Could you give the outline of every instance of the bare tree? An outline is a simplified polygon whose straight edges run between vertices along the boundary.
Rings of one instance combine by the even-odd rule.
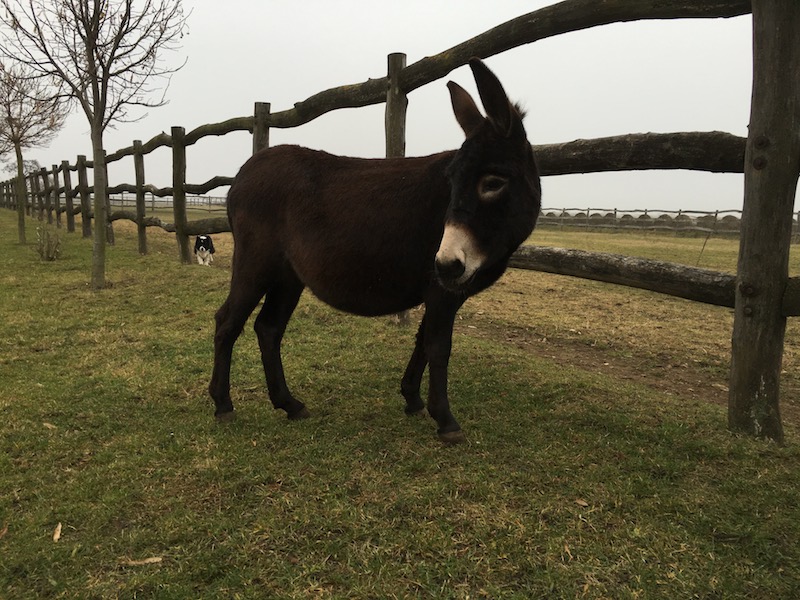
[[[0,63],[0,119],[3,125],[0,129],[0,147],[5,147],[14,152],[16,169],[15,192],[17,200],[18,228],[19,244],[26,244],[25,223],[25,203],[26,195],[25,178],[25,162],[23,158],[23,149],[47,146],[63,125],[69,112],[67,104],[55,92],[56,88],[50,80],[35,76],[28,67],[20,63]]]
[[[41,75],[55,77],[64,83],[64,93],[76,102],[89,122],[93,156],[94,214],[97,225],[94,229],[91,285],[95,290],[105,287],[106,208],[107,186],[103,137],[105,129],[114,122],[136,121],[127,114],[131,107],[155,107],[164,105],[169,76],[184,65],[170,68],[161,59],[163,52],[177,49],[186,27],[186,20],[180,0],[28,0],[0,0],[0,6],[6,11],[1,52],[14,56]],[[156,94],[159,87],[153,83],[162,83],[160,95]]]

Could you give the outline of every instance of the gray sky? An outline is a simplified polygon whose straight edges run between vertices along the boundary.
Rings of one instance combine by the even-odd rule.
[[[385,75],[387,53],[406,52],[408,64],[442,51],[510,19],[553,3],[547,0],[376,1],[362,0],[184,0],[184,6],[192,11],[182,51],[164,58],[174,64],[187,57],[189,63],[172,78],[166,107],[151,109],[143,120],[106,131],[106,148],[111,152],[179,125],[189,131],[200,125],[252,114],[254,101],[270,102],[274,111],[284,110],[319,91]],[[551,143],[629,133],[720,130],[742,136],[747,134],[752,73],[750,16],[729,19],[649,21],[610,25],[564,35],[516,48],[486,61],[501,79],[510,97],[529,109],[526,126],[531,143]],[[640,208],[678,210],[721,210],[742,208],[742,175],[672,171],[552,176],[543,180],[544,207]],[[297,129],[271,130],[271,144],[295,143],[335,153],[371,157],[383,156],[383,105],[333,112]],[[409,94],[407,155],[421,155],[457,147],[463,138],[451,112],[445,78]],[[251,137],[247,132],[203,139],[188,150],[188,183],[201,183],[216,175],[233,176],[250,153]],[[76,111],[50,148],[27,153],[47,167],[91,152],[86,119]],[[170,149],[161,149],[145,158],[147,181],[159,186],[171,185]],[[111,185],[134,181],[132,159],[125,159],[110,167]],[[448,76],[472,92],[475,88],[469,69],[464,66]]]

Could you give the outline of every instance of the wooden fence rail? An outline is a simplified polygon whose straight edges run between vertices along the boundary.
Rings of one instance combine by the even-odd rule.
[[[109,187],[109,193],[134,192],[138,210],[111,213],[110,219],[133,218],[139,228],[140,251],[146,252],[145,227],[155,225],[176,233],[182,261],[188,261],[188,235],[230,230],[225,217],[186,222],[185,194],[203,194],[232,182],[230,177],[215,177],[200,185],[185,182],[185,148],[203,138],[247,130],[253,134],[253,151],[268,145],[269,128],[297,127],[333,110],[386,103],[386,156],[403,156],[405,145],[405,116],[408,93],[443,77],[475,56],[485,58],[548,37],[617,22],[651,19],[734,17],[752,12],[754,24],[754,83],[749,138],[719,132],[690,132],[666,134],[636,134],[534,146],[543,175],[646,169],[682,169],[745,173],[745,201],[742,223],[742,245],[737,276],[624,257],[529,247],[519,249],[511,265],[635,286],[736,308],[729,426],[780,441],[783,437],[778,408],[778,384],[786,315],[800,315],[800,281],[788,278],[788,252],[793,214],[791,205],[800,169],[800,145],[795,132],[800,129],[800,80],[792,75],[800,70],[800,4],[795,0],[639,0],[567,0],[508,21],[454,47],[406,66],[404,55],[391,55],[386,76],[319,92],[287,110],[271,113],[269,103],[256,103],[253,115],[200,126],[186,133],[180,126],[107,155],[108,163],[133,155],[137,182]],[[92,232],[87,171],[93,164],[80,155],[74,167],[65,161],[51,170],[30,174],[26,209],[42,216],[68,212],[67,229],[75,227],[71,214],[81,211],[84,236]],[[145,183],[143,156],[165,145],[173,150],[173,186],[159,189]],[[174,197],[174,224],[144,216],[144,193]],[[11,208],[15,203],[11,181],[0,183],[0,204]],[[71,170],[78,173],[78,186],[72,187]],[[73,200],[79,198],[80,208],[74,207]]]

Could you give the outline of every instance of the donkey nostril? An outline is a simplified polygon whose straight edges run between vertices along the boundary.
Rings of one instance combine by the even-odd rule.
[[[443,280],[454,280],[461,276],[465,271],[465,267],[464,263],[457,259],[445,262],[437,260],[435,262],[436,275]]]

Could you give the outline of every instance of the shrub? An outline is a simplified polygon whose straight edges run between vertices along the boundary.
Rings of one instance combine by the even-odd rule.
[[[55,261],[59,256],[61,252],[61,241],[59,235],[53,231],[51,226],[42,223],[38,225],[36,230],[37,234],[37,239],[36,250],[39,256],[42,261]]]

